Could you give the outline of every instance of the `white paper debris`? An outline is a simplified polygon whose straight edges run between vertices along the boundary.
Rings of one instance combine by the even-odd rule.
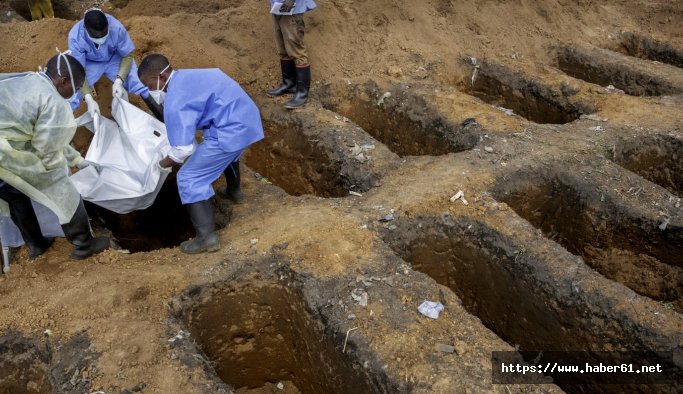
[[[425,301],[418,307],[418,311],[423,315],[433,319],[438,319],[440,312],[444,311],[444,307],[440,302]]]

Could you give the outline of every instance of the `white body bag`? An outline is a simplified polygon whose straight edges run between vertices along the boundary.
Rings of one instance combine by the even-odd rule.
[[[85,200],[117,213],[122,214],[147,208],[152,205],[169,172],[162,169],[156,164],[167,155],[171,148],[168,142],[165,125],[149,114],[120,98],[115,97],[112,104],[112,114],[115,121],[99,116],[94,119],[87,113],[77,119],[77,125],[86,127],[95,134],[84,159],[99,165],[99,169],[92,165],[85,168],[72,175],[70,179]]]

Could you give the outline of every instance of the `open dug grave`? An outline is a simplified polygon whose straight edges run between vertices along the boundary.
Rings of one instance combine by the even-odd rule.
[[[509,109],[527,119],[534,122],[544,124],[564,124],[579,119],[581,115],[593,113],[596,109],[590,105],[572,100],[568,97],[578,93],[578,88],[566,84],[561,88],[554,89],[550,86],[546,85],[537,79],[531,79],[502,65],[484,61],[469,79],[463,82],[460,87],[464,91],[473,95],[494,106]]]
[[[348,190],[344,188],[344,181],[340,178],[341,163],[333,161],[320,146],[319,141],[307,138],[295,124],[281,124],[263,123],[266,134],[265,139],[253,145],[244,153],[243,162],[250,168],[291,195],[297,196],[307,194],[311,194],[323,197],[343,197],[348,195]]]
[[[53,382],[50,378],[49,368],[50,356],[44,349],[40,349],[37,343],[16,333],[8,333],[0,337],[0,394],[38,394],[54,392]]]
[[[103,227],[111,232],[113,239],[118,246],[133,253],[151,251],[163,248],[172,248],[195,235],[194,228],[185,207],[181,203],[174,172],[167,178],[154,203],[149,208],[122,215],[86,202],[86,207],[90,216],[95,221],[94,225]],[[230,204],[224,199],[217,196],[213,199],[216,225],[219,229],[225,227],[230,220],[232,209]]]
[[[569,75],[585,81],[603,86],[612,85],[622,90],[627,94],[637,96],[654,96],[680,94],[683,90],[683,71],[670,66],[655,66],[641,60],[603,49],[589,46],[582,47],[564,47],[556,49],[557,67]]]
[[[645,59],[666,63],[683,69],[683,49],[677,48],[668,42],[657,41],[650,37],[630,32],[623,32],[620,36],[620,44],[618,49],[628,55]]]
[[[621,140],[614,145],[614,150],[611,157],[616,163],[645,178],[665,188],[676,196],[683,197],[683,141],[672,136],[656,135],[625,140]]]
[[[78,333],[69,340],[62,343],[61,341],[54,342],[47,336],[41,341],[26,337],[15,331],[11,330],[0,335],[0,394],[35,394],[58,393],[76,393],[91,392],[90,387],[92,379],[97,373],[95,362],[100,355],[93,352],[89,338],[85,332]]]
[[[649,220],[616,203],[611,195],[566,173],[551,175],[533,175],[525,173],[512,175],[509,180],[500,182],[493,193],[497,200],[505,202],[518,214],[544,233],[549,238],[559,243],[571,253],[582,257],[586,263],[606,277],[623,284],[638,293],[656,300],[665,302],[679,312],[683,311],[683,229],[678,226],[670,226],[661,231],[656,220]]]
[[[441,114],[421,96],[412,92],[408,86],[395,86],[387,91],[382,91],[376,83],[371,81],[363,85],[351,85],[344,91],[333,89],[320,93],[320,99],[325,107],[346,117],[385,145],[392,151],[400,156],[421,155],[440,155],[472,149],[479,142],[479,131],[476,125],[465,126],[454,124]]]
[[[192,296],[180,312],[189,332],[214,367],[216,375],[224,382],[237,389],[236,393],[258,393],[273,392],[296,393],[374,393],[389,392],[381,382],[381,372],[369,370],[347,353],[343,353],[340,344],[334,342],[324,320],[310,311],[299,285],[282,271],[281,279],[261,280],[252,278],[249,282],[237,282],[233,280],[216,283],[211,286],[191,291]]]
[[[680,324],[676,319],[657,322],[661,327],[651,325],[640,317],[649,313],[648,308],[639,302],[631,304],[627,312],[616,306],[621,302],[614,298],[614,285],[599,277],[592,271],[562,252],[548,253],[542,249],[550,246],[546,241],[527,243],[503,234],[484,223],[466,218],[447,215],[442,217],[418,216],[412,219],[399,221],[394,231],[383,231],[382,238],[389,246],[415,269],[428,275],[457,294],[465,308],[480,319],[482,323],[511,345],[523,351],[590,351],[627,350],[661,350],[677,344],[679,334],[672,334]],[[568,392],[624,392],[622,388],[615,391],[615,386],[572,386],[570,382],[559,379],[554,382]],[[604,363],[615,362],[613,353],[594,353]],[[679,388],[666,386],[664,392],[673,392]]]
[[[245,152],[243,162],[267,181],[271,182],[285,190],[288,194],[297,196],[307,194],[323,197],[344,197],[349,195],[349,191],[366,192],[375,186],[397,159],[396,155],[357,126],[341,121],[339,116],[321,108],[308,108],[286,112],[277,106],[266,104],[260,108],[264,120],[265,138],[249,147]]]

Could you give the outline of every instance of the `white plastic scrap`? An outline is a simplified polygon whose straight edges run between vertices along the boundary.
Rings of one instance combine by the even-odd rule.
[[[440,312],[444,311],[444,306],[438,302],[429,301],[425,301],[418,307],[418,311],[423,315],[433,319],[438,319]]]
[[[607,122],[608,120],[608,118],[603,118],[598,116],[594,114],[582,114],[580,117],[580,119],[596,121],[603,122]]]
[[[373,144],[364,144],[361,146],[355,143],[353,147],[349,148],[351,155],[357,160],[362,163],[364,163],[370,160],[370,156],[368,156],[366,152],[375,148]]]
[[[593,126],[595,127],[590,127],[589,130],[597,132],[603,132],[606,130],[601,126]]]
[[[668,217],[667,216],[659,226],[658,226],[660,230],[665,230],[667,227],[670,221],[670,218]]]
[[[378,106],[382,105],[387,98],[391,97],[391,93],[389,92],[385,92],[380,98],[377,103]]]
[[[501,111],[506,114],[505,115],[509,116],[513,116],[514,114],[513,110],[498,106],[492,106],[496,109]]]
[[[464,196],[464,192],[461,190],[459,190],[456,194],[451,197],[450,200],[452,202],[454,202]]]
[[[368,294],[364,290],[357,288],[351,292],[351,296],[358,305],[364,307],[368,305]]]
[[[457,201],[459,198],[465,206],[469,205],[468,201],[465,199],[464,192],[461,190],[460,189],[457,193],[450,198],[450,201],[453,202]]]
[[[474,86],[475,82],[476,82],[480,66],[479,65],[475,65],[471,78],[471,86]]]
[[[167,340],[168,343],[173,347],[175,346],[177,342],[189,337],[189,333],[183,330],[180,330],[177,335]]]

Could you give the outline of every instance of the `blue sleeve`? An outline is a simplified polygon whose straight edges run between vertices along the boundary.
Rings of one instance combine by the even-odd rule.
[[[124,57],[130,54],[134,51],[135,47],[127,31],[123,25],[118,22],[115,27],[117,32],[118,39],[116,43],[116,51],[119,56]]]
[[[82,48],[80,40],[78,36],[78,24],[70,30],[68,37],[68,46],[71,51],[71,56],[78,60],[85,69],[86,61],[85,50]]]
[[[173,92],[180,93],[180,97],[169,100],[164,107],[164,120],[166,125],[169,142],[172,147],[183,146],[193,144],[195,140],[195,134],[200,120],[203,113],[203,102],[198,102],[198,100],[194,100],[190,97],[183,97],[182,92]]]

